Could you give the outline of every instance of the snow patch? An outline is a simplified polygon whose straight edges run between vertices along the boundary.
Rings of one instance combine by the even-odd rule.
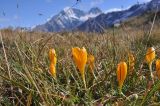
[[[80,17],[81,22],[82,21],[85,21],[89,19],[89,18],[93,18],[101,14],[87,14],[87,15]]]
[[[66,12],[67,11],[71,8],[69,7],[65,7],[63,10]]]
[[[111,12],[122,11],[122,9],[118,8],[113,8],[105,11],[106,14]]]

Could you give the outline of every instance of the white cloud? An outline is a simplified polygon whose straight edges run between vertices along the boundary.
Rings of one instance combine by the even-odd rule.
[[[103,3],[105,1],[103,0],[92,0],[91,4],[89,5],[93,6],[91,7],[96,6]]]

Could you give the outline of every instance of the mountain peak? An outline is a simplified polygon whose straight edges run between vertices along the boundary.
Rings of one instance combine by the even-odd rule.
[[[90,11],[90,15],[89,13],[76,8],[68,7],[65,8],[45,23],[37,26],[33,29],[36,31],[40,31],[51,32],[56,32],[65,31],[63,30],[69,31],[73,29],[81,24],[90,18],[91,18],[95,17],[101,13],[101,10],[97,8],[92,8]]]
[[[99,14],[103,12],[97,7],[94,7],[90,9],[88,13],[91,14]]]
[[[68,7],[66,7],[62,10],[67,13],[69,11],[82,11],[76,8]]]
[[[67,11],[72,8],[70,7],[66,7],[62,10],[65,11]]]
[[[64,8],[61,12],[54,16],[48,21],[45,23],[37,26],[33,29],[38,31],[55,32],[66,31],[70,31],[75,29],[80,31],[95,32],[103,32],[104,29],[112,26],[120,22],[123,22],[133,17],[139,16],[147,12],[154,10],[154,11],[157,10],[157,6],[160,12],[160,0],[151,0],[151,1],[146,3],[140,4],[136,4],[124,10],[113,12],[108,13],[104,14],[103,13],[98,7],[94,7],[92,8],[87,12],[83,11],[79,9],[68,7]]]
[[[66,16],[74,18],[80,18],[80,17],[85,15],[85,12],[81,10],[75,8],[68,7],[64,8],[62,12],[60,13],[64,15],[61,16]]]

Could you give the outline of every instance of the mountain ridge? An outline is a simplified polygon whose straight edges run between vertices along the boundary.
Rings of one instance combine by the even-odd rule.
[[[104,32],[105,30],[106,29],[110,27],[114,26],[114,24],[118,24],[123,22],[131,18],[139,16],[145,13],[145,12],[152,11],[150,12],[154,11],[155,12],[158,6],[158,12],[160,8],[160,1],[158,0],[153,0],[147,3],[140,4],[136,4],[132,6],[126,10],[119,11],[115,12],[110,12],[106,14],[102,14],[98,16],[93,19],[90,19],[83,23],[74,30],[89,32]]]
[[[96,7],[92,8],[87,12],[85,12],[81,10],[75,8],[71,8],[67,7],[68,8],[65,8],[56,15],[54,16],[48,21],[44,24],[36,26],[33,30],[36,31],[52,32],[69,31],[70,31],[82,23],[90,18],[96,17],[98,15],[102,13],[102,11],[98,8]]]
[[[140,4],[136,4],[127,9],[119,11],[115,11],[106,13],[102,12],[98,7],[94,7],[92,8],[87,12],[74,8],[66,8],[56,15],[52,17],[49,21],[44,24],[36,26],[33,30],[36,31],[53,32],[70,31],[74,31],[93,32],[104,32],[104,30],[110,27],[114,26],[114,24],[119,24],[131,18],[139,16],[143,14],[148,11],[154,11],[154,12],[158,10],[159,12],[160,8],[160,0],[152,0],[149,2]]]

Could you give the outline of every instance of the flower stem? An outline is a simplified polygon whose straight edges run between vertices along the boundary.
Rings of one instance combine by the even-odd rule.
[[[82,79],[84,84],[85,90],[87,89],[86,84],[85,76],[86,75],[82,74]]]
[[[150,75],[153,85],[154,83],[154,77],[152,71],[152,62],[150,63],[149,64]]]
[[[123,94],[122,91],[122,84],[120,84],[119,87],[119,93],[120,95]]]

